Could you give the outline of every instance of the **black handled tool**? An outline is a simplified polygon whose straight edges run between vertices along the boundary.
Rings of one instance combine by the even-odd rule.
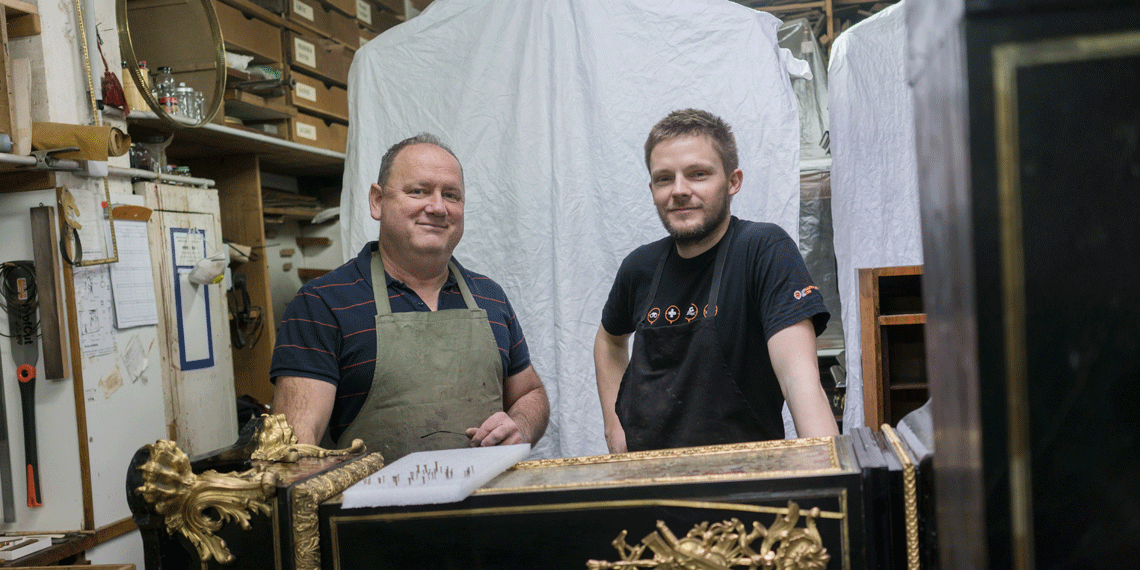
[[[4,395],[2,370],[0,370],[0,503],[3,507],[3,523],[16,523],[9,440],[7,428],[6,405]]]
[[[31,261],[5,262],[3,285],[4,298],[9,318],[9,329],[13,358],[17,366],[17,377],[19,381],[23,414],[25,461],[27,476],[27,505],[32,508],[42,506],[42,491],[39,474],[35,413],[35,384],[38,359],[37,315],[37,296],[34,266]]]

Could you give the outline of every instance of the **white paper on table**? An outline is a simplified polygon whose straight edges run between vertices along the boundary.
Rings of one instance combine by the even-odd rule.
[[[146,222],[129,220],[116,220],[114,225],[118,255],[118,263],[110,264],[116,328],[121,329],[158,323],[158,312]]]
[[[503,446],[453,449],[412,453],[396,461],[343,491],[342,509],[355,508],[449,503],[461,501],[477,489],[516,463],[527,457],[531,450],[529,443]]]

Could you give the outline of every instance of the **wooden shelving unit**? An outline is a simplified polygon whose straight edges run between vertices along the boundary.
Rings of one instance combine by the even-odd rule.
[[[895,426],[905,414],[921,406],[928,399],[925,350],[925,327],[926,317],[922,310],[921,280],[922,266],[901,266],[859,269],[864,414],[865,425],[877,430],[885,423]]]

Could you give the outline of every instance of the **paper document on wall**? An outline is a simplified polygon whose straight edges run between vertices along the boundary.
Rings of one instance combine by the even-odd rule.
[[[158,315],[156,297],[150,254],[146,221],[115,220],[115,232],[119,262],[111,264],[111,282],[114,301],[115,326],[120,329],[138,326],[158,324]]]
[[[471,448],[418,452],[407,455],[343,491],[342,509],[352,508],[449,503],[461,501],[495,477],[527,456],[532,448],[529,444],[512,445],[480,448]]]
[[[112,299],[108,265],[97,265],[89,267],[73,267],[74,284],[80,344],[83,355],[89,357],[98,356],[112,353],[116,349],[113,332]]]

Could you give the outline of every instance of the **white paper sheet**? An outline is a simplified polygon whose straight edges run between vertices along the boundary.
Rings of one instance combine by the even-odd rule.
[[[460,501],[529,454],[531,446],[527,444],[479,448],[467,448],[411,453],[343,491],[342,508],[348,508],[450,503]]]
[[[120,329],[138,326],[157,324],[158,316],[156,297],[150,254],[146,222],[140,221],[118,220],[114,223],[119,262],[110,265],[110,274],[114,303],[115,326]]]
[[[74,267],[74,284],[78,316],[77,321],[79,328],[80,343],[83,355],[89,357],[109,354],[114,351],[113,319],[112,314],[113,310],[109,270],[107,264],[87,267]]]
[[[121,355],[124,367],[128,375],[132,382],[142,379],[145,384],[147,379],[143,374],[148,364],[148,360],[139,340],[138,335],[132,335],[127,343],[125,353]]]

